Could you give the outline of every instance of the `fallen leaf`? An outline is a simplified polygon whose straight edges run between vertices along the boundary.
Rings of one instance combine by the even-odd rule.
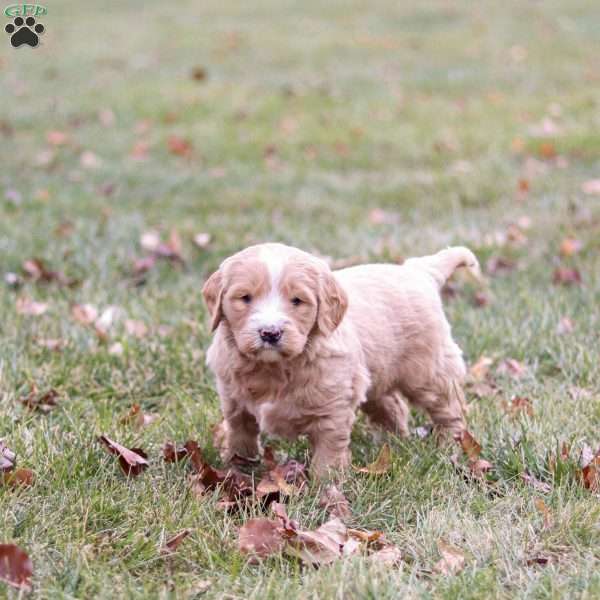
[[[499,375],[508,375],[514,379],[519,379],[525,375],[527,370],[525,366],[521,363],[515,359],[507,358],[502,361],[496,369],[496,373]]]
[[[342,556],[348,555],[343,551],[348,539],[347,529],[340,519],[334,518],[319,527],[315,531],[298,530],[294,536],[290,538],[286,547],[286,552],[299,558],[307,564],[320,565],[330,564]],[[352,545],[352,554],[359,548]]]
[[[106,448],[109,452],[118,456],[119,463],[124,473],[129,476],[137,476],[145,469],[149,466],[146,453],[143,450],[136,448],[129,449],[121,445],[104,435],[100,435],[99,440]]]
[[[143,161],[147,159],[149,155],[149,151],[150,147],[149,143],[145,141],[139,140],[134,145],[132,149],[128,155],[135,160]]]
[[[183,460],[189,456],[188,451],[185,446],[178,446],[176,443],[168,441],[163,445],[162,449],[163,457],[165,462],[170,463],[178,462]]]
[[[193,238],[193,242],[195,246],[201,249],[206,249],[210,243],[212,238],[211,234],[207,233],[197,233]]]
[[[108,354],[115,356],[119,356],[123,355],[124,351],[123,345],[119,342],[114,342],[116,343],[111,344],[109,348],[108,349]]]
[[[58,404],[57,399],[59,395],[57,391],[53,389],[51,389],[42,394],[39,394],[37,389],[34,385],[33,388],[27,396],[20,399],[20,402],[29,409],[37,411],[46,414],[55,408]]]
[[[483,381],[487,376],[491,366],[494,361],[489,357],[485,356],[481,356],[469,369],[469,378],[473,381]]]
[[[586,194],[593,195],[600,195],[600,179],[593,179],[587,181],[583,183],[581,187],[582,191]]]
[[[600,492],[600,450],[594,454],[593,454],[591,459],[588,458],[590,453],[585,446],[581,453],[580,463],[582,467],[581,471],[579,473],[579,477],[584,487],[594,493]]]
[[[51,351],[55,351],[57,352],[63,350],[67,346],[67,342],[65,340],[54,338],[40,338],[36,340],[38,345]]]
[[[263,518],[254,518],[245,523],[239,530],[238,543],[241,552],[255,558],[265,558],[273,554],[281,552],[286,544],[282,528],[279,522],[271,519]]]
[[[553,143],[549,142],[542,142],[538,147],[538,152],[540,156],[546,159],[552,159],[557,156],[557,152],[555,147]]]
[[[15,545],[11,544],[0,544],[0,580],[15,588],[27,591],[31,591],[31,578],[33,574],[33,565],[28,555],[22,549]]]
[[[402,562],[402,552],[397,546],[389,544],[371,554],[369,558],[371,561],[379,565],[390,566],[395,566]]]
[[[482,448],[478,441],[474,438],[470,432],[465,430],[455,436],[455,440],[460,443],[463,451],[469,459],[475,460],[479,458]]]
[[[553,277],[553,283],[567,286],[574,285],[580,285],[582,282],[582,278],[581,274],[579,270],[575,268],[562,267],[558,267],[554,270]]]
[[[538,479],[534,476],[526,472],[521,474],[521,478],[523,482],[537,491],[541,493],[547,494],[552,491],[552,486],[549,484]]]
[[[473,298],[473,305],[480,308],[484,307],[490,304],[491,300],[490,296],[487,292],[479,290],[474,293]]]
[[[581,250],[583,246],[580,240],[573,238],[566,238],[561,242],[559,251],[562,256],[568,257],[572,256],[577,253]]]
[[[541,555],[537,555],[526,560],[526,565],[531,566],[536,565],[545,566],[550,562],[550,558],[546,556]]]
[[[15,289],[23,285],[23,279],[17,274],[12,272],[8,272],[4,274],[4,282],[10,287]]]
[[[49,144],[56,146],[64,145],[68,142],[69,138],[68,134],[64,132],[57,130],[53,130],[46,133],[46,139]]]
[[[23,262],[22,269],[27,278],[35,282],[48,283],[55,282],[62,286],[73,287],[79,283],[77,280],[67,277],[64,273],[50,270],[47,266],[44,260],[37,258],[33,258]]]
[[[37,302],[29,298],[23,296],[16,299],[16,309],[18,313],[23,315],[30,316],[39,316],[43,314],[48,310],[49,306],[47,303],[43,303]]]
[[[80,323],[85,325],[89,325],[95,322],[98,317],[98,310],[94,305],[90,304],[76,304],[71,307],[71,314],[74,319]]]
[[[201,66],[196,66],[192,69],[191,74],[191,78],[196,81],[205,81],[208,75],[207,70],[205,67]]]
[[[323,508],[332,516],[343,520],[348,518],[352,515],[350,505],[347,499],[341,490],[335,484],[327,484],[324,488],[319,497],[319,507]]]
[[[553,524],[553,520],[552,515],[549,509],[544,500],[538,497],[534,499],[534,503],[537,510],[542,514],[543,518],[543,528],[547,529],[551,528]]]
[[[88,150],[83,152],[80,157],[80,163],[82,167],[89,169],[95,169],[99,167],[102,162],[100,158],[93,152]]]
[[[445,541],[440,539],[437,543],[438,550],[441,556],[441,558],[434,567],[435,571],[443,575],[455,575],[463,569],[465,564],[465,554],[460,548]]]
[[[188,529],[184,529],[166,541],[164,545],[161,549],[161,554],[171,554],[177,551],[178,548],[185,538],[187,538],[192,532]]]
[[[473,476],[480,478],[482,478],[484,474],[491,470],[493,466],[489,461],[482,459],[469,460],[469,468]]]
[[[525,413],[527,415],[531,417],[534,413],[532,404],[529,398],[519,396],[515,396],[508,402],[504,401],[503,404],[504,409],[510,416],[515,417],[521,413]]]
[[[557,335],[565,335],[569,334],[573,332],[575,327],[573,321],[568,317],[564,316],[560,318],[560,319],[557,325],[556,330]]]
[[[354,467],[356,472],[365,473],[373,475],[381,475],[386,473],[390,470],[391,464],[391,447],[386,442],[381,449],[378,456],[374,462],[364,467]]]
[[[14,488],[27,487],[33,485],[35,477],[32,470],[24,468],[15,469],[17,470],[2,473],[2,481],[4,485]]]
[[[514,270],[517,268],[517,262],[509,258],[501,256],[494,256],[489,259],[486,263],[486,272],[491,275],[505,274]]]
[[[125,329],[128,334],[139,339],[145,338],[148,333],[148,329],[145,323],[137,320],[127,319],[125,322]]]
[[[141,410],[140,404],[134,403],[126,415],[121,418],[121,423],[134,425],[137,428],[142,428],[151,424],[156,421],[159,417],[157,414],[145,413]]]
[[[191,156],[192,152],[192,145],[190,141],[176,135],[170,135],[167,141],[168,148],[171,153],[178,156],[187,157]]]
[[[16,454],[9,449],[0,438],[0,472],[5,473],[13,470],[15,466],[16,460]]]

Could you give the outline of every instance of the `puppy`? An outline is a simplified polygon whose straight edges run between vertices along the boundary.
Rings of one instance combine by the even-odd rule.
[[[385,264],[362,265],[333,272],[323,260],[293,247],[272,243],[252,246],[226,259],[202,287],[215,335],[207,354],[207,364],[215,375],[224,418],[224,458],[239,455],[249,457],[258,455],[260,431],[292,439],[306,434],[312,449],[312,471],[317,475],[349,465],[349,440],[358,407],[362,409],[374,423],[398,435],[408,434],[406,399],[427,412],[436,426],[452,434],[464,430],[464,399],[461,386],[466,371],[460,348],[454,342],[442,306],[439,290],[458,267],[466,267],[476,276],[480,275],[478,261],[469,249],[457,246],[426,257],[409,259],[403,265]]]

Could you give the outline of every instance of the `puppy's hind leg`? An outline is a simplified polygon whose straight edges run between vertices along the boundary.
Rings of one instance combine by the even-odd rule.
[[[401,437],[407,437],[409,434],[408,422],[409,410],[400,392],[391,392],[377,398],[369,399],[364,403],[360,407],[367,416],[371,423],[385,430]]]

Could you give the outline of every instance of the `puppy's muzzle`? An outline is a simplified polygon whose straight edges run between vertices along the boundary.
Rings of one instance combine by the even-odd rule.
[[[259,329],[259,334],[260,338],[263,342],[273,346],[277,345],[281,338],[283,334],[283,330],[278,327],[267,327]]]

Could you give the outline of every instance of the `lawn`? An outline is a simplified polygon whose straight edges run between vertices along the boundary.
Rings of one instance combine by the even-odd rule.
[[[17,543],[34,561],[33,594],[40,598],[303,598],[600,598],[600,503],[597,481],[582,485],[579,462],[600,443],[600,5],[592,0],[386,2],[191,2],[63,2],[50,3],[41,47],[13,49],[5,38],[0,46],[0,272],[24,279],[19,288],[0,281],[0,437],[17,455],[17,464],[35,472],[33,485],[19,489],[0,484],[0,543]],[[351,527],[379,530],[402,551],[402,563],[390,567],[359,554],[315,570],[281,554],[253,565],[237,549],[237,528],[260,509],[229,513],[218,510],[216,493],[198,499],[190,490],[187,464],[164,464],[160,448],[165,441],[195,439],[216,462],[210,428],[219,421],[218,399],[203,360],[211,337],[200,292],[203,282],[224,257],[246,245],[268,240],[286,242],[340,261],[386,261],[430,253],[450,244],[468,245],[479,257],[489,280],[485,291],[458,277],[446,296],[447,314],[469,365],[491,358],[487,374],[476,371],[468,390],[470,428],[492,469],[473,478],[458,446],[439,447],[431,436],[391,439],[392,469],[380,476],[351,472],[343,487],[352,509]],[[147,451],[151,466],[138,477],[127,479],[96,439],[101,434]],[[312,482],[307,492],[289,503],[288,513],[309,528],[329,518],[318,504],[318,483]],[[161,258],[144,274],[133,263],[146,255],[152,230],[173,241],[186,262]],[[101,313],[113,305],[117,319],[103,336],[73,317],[73,305],[89,303]],[[380,448],[361,419],[355,428],[352,447],[354,464],[372,462]],[[37,256],[78,284],[70,286],[23,276],[22,263]],[[57,406],[46,414],[27,409],[21,401],[33,388],[58,392]],[[454,545],[465,557],[456,574],[439,573],[440,541]],[[141,430],[122,420],[135,403],[159,418]],[[166,539],[185,528],[192,532],[173,557],[159,553]],[[277,450],[304,461],[307,445],[274,442]],[[48,305],[41,316],[22,315],[27,299]],[[191,241],[199,233],[211,234],[209,246],[200,248]],[[19,595],[0,582],[0,598]],[[423,415],[413,414],[412,428],[426,424]]]

